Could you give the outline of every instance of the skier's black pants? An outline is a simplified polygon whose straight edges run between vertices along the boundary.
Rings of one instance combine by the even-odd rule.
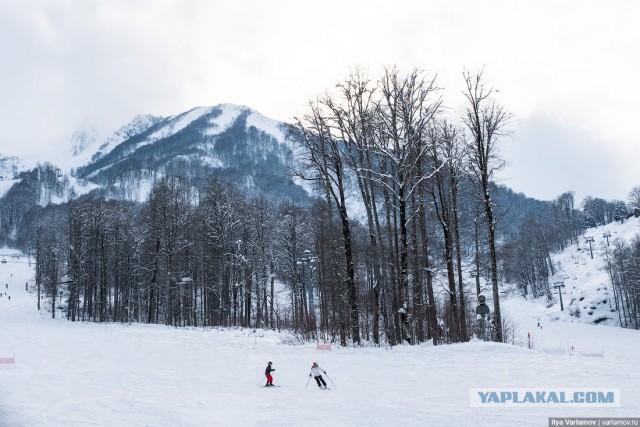
[[[327,384],[326,383],[322,377],[322,375],[318,375],[320,376],[315,376],[314,378],[316,381],[318,386],[320,387],[325,386],[325,388]]]

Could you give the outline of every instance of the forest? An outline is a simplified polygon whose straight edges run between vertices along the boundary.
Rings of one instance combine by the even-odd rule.
[[[177,173],[157,180],[144,204],[86,196],[61,205],[16,207],[24,217],[14,243],[35,258],[39,308],[77,322],[142,322],[175,326],[268,328],[293,330],[300,340],[325,340],[343,345],[418,344],[432,339],[435,344],[463,342],[478,334],[475,310],[479,295],[485,295],[491,310],[490,339],[500,342],[509,341],[508,320],[501,317],[500,302],[504,283],[514,284],[521,295],[549,297],[554,267],[550,254],[571,245],[580,245],[583,230],[640,214],[640,186],[631,190],[628,203],[589,197],[578,207],[570,190],[549,202],[535,201],[495,184],[496,173],[505,166],[499,148],[509,136],[510,114],[496,99],[496,92],[486,85],[481,73],[463,72],[465,102],[457,116],[445,112],[436,79],[417,69],[405,75],[391,67],[375,80],[359,69],[326,94],[313,101],[291,127],[288,138],[295,144],[300,165],[290,172],[312,184],[319,195],[309,206],[244,192],[242,188],[219,177],[200,177],[202,188],[195,188]],[[638,306],[640,302],[640,238],[633,242],[615,242],[608,254],[616,307],[622,326],[638,328]]]

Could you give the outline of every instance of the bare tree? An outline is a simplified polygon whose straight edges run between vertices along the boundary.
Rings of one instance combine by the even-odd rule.
[[[386,288],[386,278],[385,267],[382,261],[380,246],[382,238],[382,232],[376,199],[377,190],[373,176],[374,162],[372,149],[374,144],[374,117],[376,113],[375,87],[368,78],[363,70],[358,69],[338,86],[338,93],[336,98],[328,96],[323,99],[329,113],[328,119],[335,133],[344,143],[344,154],[345,162],[350,168],[355,177],[365,209],[370,242],[373,279],[372,293],[373,297],[373,339],[376,344],[380,343],[380,332],[379,318],[380,298],[382,290]]]
[[[207,321],[206,325],[217,324],[224,325],[231,321],[233,305],[233,288],[232,284],[235,262],[240,256],[236,242],[240,239],[241,225],[240,209],[243,200],[236,190],[229,184],[221,180],[212,180],[205,189],[200,206],[200,214],[203,220],[202,229],[205,241],[206,264],[205,273],[207,277],[204,293]]]
[[[431,128],[429,133],[431,146],[430,155],[436,169],[431,192],[437,217],[443,233],[445,258],[449,288],[449,298],[451,314],[451,328],[453,341],[467,341],[466,325],[464,283],[462,275],[462,262],[458,210],[458,195],[460,182],[462,178],[461,162],[463,156],[461,142],[454,127],[445,122],[441,122]]]
[[[378,174],[379,183],[383,189],[391,198],[391,205],[397,218],[399,243],[398,290],[399,297],[398,306],[394,308],[398,315],[404,341],[410,341],[409,324],[408,229],[411,213],[409,207],[413,192],[420,188],[420,183],[433,175],[426,170],[425,161],[428,151],[427,130],[432,120],[438,112],[442,101],[437,95],[438,89],[434,78],[430,80],[425,79],[419,70],[414,70],[406,76],[401,76],[397,69],[387,69],[380,83],[382,95],[377,116],[377,135],[375,149],[379,162],[383,167]]]
[[[492,99],[493,90],[486,87],[482,75],[482,70],[474,75],[465,69],[463,75],[466,85],[464,93],[467,103],[463,113],[462,120],[469,132],[470,138],[468,142],[469,158],[469,169],[477,189],[478,196],[484,207],[484,213],[488,228],[488,243],[490,255],[491,281],[492,285],[495,322],[495,341],[503,342],[502,322],[499,297],[496,243],[496,221],[490,191],[490,185],[495,174],[504,164],[499,155],[498,145],[501,137],[505,134],[505,128],[511,115]]]
[[[332,133],[331,126],[327,119],[327,113],[323,112],[321,103],[310,103],[308,113],[302,119],[298,119],[293,137],[303,148],[306,162],[322,183],[328,203],[334,206],[340,219],[342,231],[345,268],[344,285],[347,295],[349,315],[349,328],[354,344],[360,344],[360,335],[358,297],[355,279],[354,257],[351,236],[351,225],[347,210],[346,167],[342,151],[344,143]],[[347,330],[347,325],[342,325],[341,330],[341,344],[346,346]]]
[[[303,254],[311,249],[311,235],[308,222],[308,214],[303,209],[290,204],[286,204],[280,207],[278,214],[279,220],[275,227],[273,248],[278,262],[278,270],[280,276],[290,288],[290,293],[294,331],[313,334],[316,330],[310,323],[309,309],[305,286],[308,290],[309,285],[304,274]]]

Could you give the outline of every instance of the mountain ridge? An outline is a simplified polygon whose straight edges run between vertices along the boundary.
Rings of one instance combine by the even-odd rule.
[[[291,144],[286,139],[286,124],[269,118],[246,106],[226,103],[212,106],[199,106],[177,114],[165,117],[146,114],[138,115],[106,137],[100,138],[94,128],[88,127],[73,134],[67,147],[62,149],[60,159],[49,159],[39,165],[47,165],[59,174],[68,175],[79,182],[86,181],[101,187],[104,196],[141,202],[145,199],[153,181],[167,175],[176,174],[186,175],[192,186],[199,187],[210,177],[221,177],[251,191],[273,193],[269,186],[290,187],[284,192],[303,202],[310,196],[309,189],[294,180],[288,170],[295,165]],[[13,171],[12,176],[31,170],[23,166]]]

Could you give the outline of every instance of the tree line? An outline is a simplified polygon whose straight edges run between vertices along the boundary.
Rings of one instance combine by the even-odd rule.
[[[618,239],[608,245],[605,254],[607,262],[607,267],[613,287],[614,305],[621,326],[639,329],[640,287],[640,236],[638,236],[630,242],[625,242]]]
[[[311,102],[288,132],[301,166],[294,173],[313,184],[322,196],[309,207],[246,193],[233,184],[214,177],[198,190],[177,173],[156,181],[145,204],[82,197],[61,207],[33,211],[25,222],[21,243],[35,253],[37,290],[48,297],[53,316],[64,293],[64,315],[71,321],[145,322],[178,326],[231,326],[292,329],[304,339],[326,339],[343,344],[381,343],[462,342],[477,333],[475,308],[478,295],[486,295],[492,307],[491,338],[496,341],[507,341],[500,309],[501,281],[516,283],[524,295],[550,296],[549,279],[555,272],[550,253],[577,242],[583,229],[593,220],[605,223],[623,215],[620,203],[588,198],[580,212],[570,191],[551,202],[530,201],[494,184],[495,173],[505,165],[498,152],[511,117],[495,98],[495,92],[485,84],[482,73],[463,72],[465,103],[457,115],[447,114],[435,79],[416,69],[406,75],[393,68],[371,80],[363,70],[357,70],[331,91]],[[631,272],[632,250],[612,252],[611,271],[626,323],[637,322],[638,283]]]
[[[427,78],[423,72],[415,70],[405,76],[395,68],[388,69],[375,82],[359,69],[338,86],[336,93],[329,93],[310,103],[306,114],[297,121],[291,137],[301,145],[301,156],[307,166],[304,177],[316,181],[324,193],[326,202],[339,217],[343,245],[344,283],[349,303],[351,339],[357,343],[360,339],[360,311],[357,294],[348,189],[355,181],[365,213],[370,252],[370,283],[373,302],[374,342],[379,342],[379,331],[384,330],[390,342],[465,341],[469,338],[471,324],[463,271],[463,249],[461,239],[461,191],[464,186],[470,191],[464,202],[470,203],[483,230],[484,244],[489,252],[487,269],[493,305],[495,341],[503,341],[498,280],[498,266],[496,244],[496,220],[490,192],[493,177],[502,164],[496,149],[511,115],[495,101],[492,89],[486,87],[481,74],[464,73],[466,104],[460,117],[453,123],[442,116],[442,102],[435,78]],[[445,303],[439,308],[434,287],[434,271],[438,268],[446,270]],[[381,329],[378,323],[380,317],[385,322]]]

